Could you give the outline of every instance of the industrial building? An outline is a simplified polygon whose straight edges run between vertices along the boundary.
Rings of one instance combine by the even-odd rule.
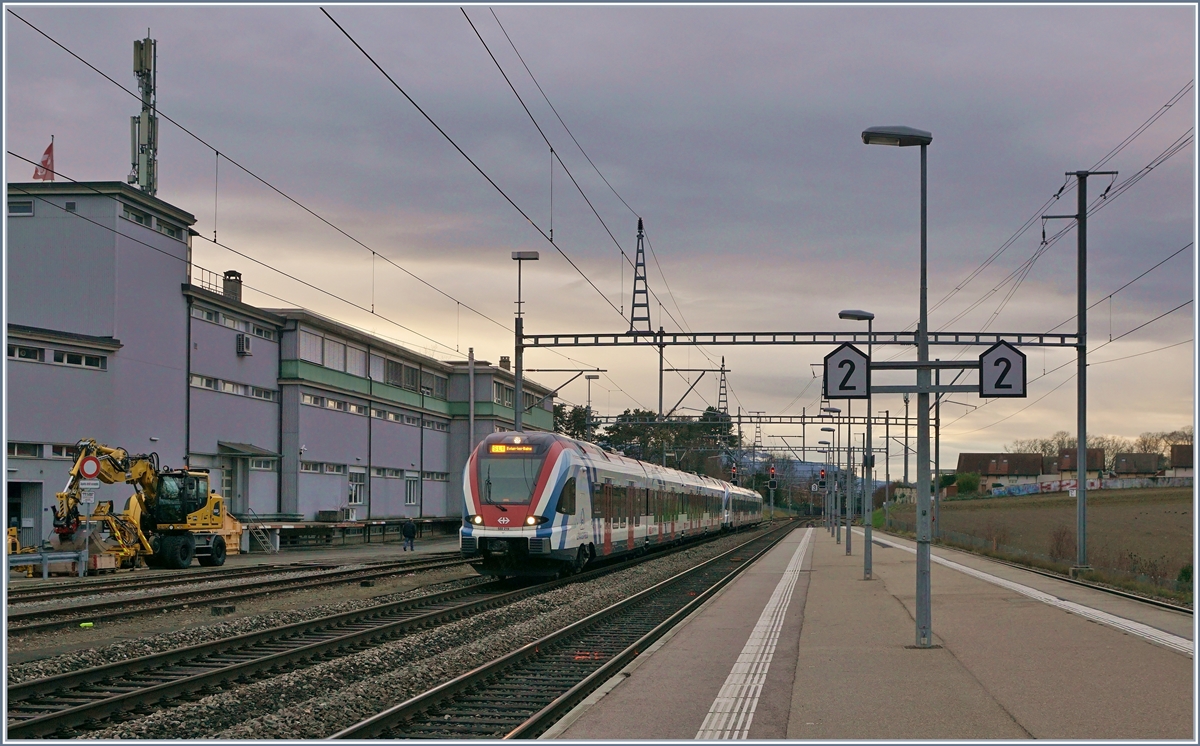
[[[407,517],[459,519],[462,471],[473,444],[488,433],[512,429],[514,378],[506,363],[440,361],[305,309],[258,308],[242,301],[242,275],[234,271],[217,274],[192,266],[191,214],[121,182],[8,184],[8,503],[10,523],[19,520],[22,545],[37,544],[51,533],[55,493],[66,484],[75,442],[84,436],[137,453],[157,452],[162,464],[210,470],[210,483],[228,499],[232,512],[251,523],[380,520]],[[525,380],[526,429],[553,429],[553,398],[549,389]],[[123,506],[129,487],[104,485],[95,498]]]

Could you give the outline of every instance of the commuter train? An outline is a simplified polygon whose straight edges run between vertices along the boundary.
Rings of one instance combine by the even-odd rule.
[[[503,577],[567,574],[598,558],[642,552],[649,548],[716,531],[729,530],[762,521],[763,499],[758,493],[716,479],[666,468],[605,451],[593,444],[550,433],[505,432],[489,435],[476,448],[464,468],[465,520],[460,532],[460,548],[464,557],[483,560],[478,569],[483,574]]]

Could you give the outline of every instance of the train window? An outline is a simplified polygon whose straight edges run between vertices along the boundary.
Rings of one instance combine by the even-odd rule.
[[[576,479],[572,477],[565,482],[560,494],[557,509],[558,514],[573,515],[576,510]]]
[[[613,484],[612,493],[613,506],[612,515],[614,524],[623,525],[626,513],[626,504],[627,496],[625,487]]]
[[[603,518],[603,489],[604,485],[600,482],[596,482],[593,487],[592,510],[592,518]]]

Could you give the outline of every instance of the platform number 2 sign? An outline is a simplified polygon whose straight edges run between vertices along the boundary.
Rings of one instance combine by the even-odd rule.
[[[979,358],[980,368],[980,398],[1026,398],[1026,356],[1008,342],[1000,342],[987,349]]]
[[[867,398],[869,394],[870,378],[870,361],[867,355],[852,345],[843,344],[824,358],[824,399],[850,399]]]

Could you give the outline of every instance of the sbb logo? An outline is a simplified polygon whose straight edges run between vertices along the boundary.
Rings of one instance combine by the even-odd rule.
[[[509,518],[507,517],[500,517],[497,522],[500,524],[508,524],[509,522]]]

